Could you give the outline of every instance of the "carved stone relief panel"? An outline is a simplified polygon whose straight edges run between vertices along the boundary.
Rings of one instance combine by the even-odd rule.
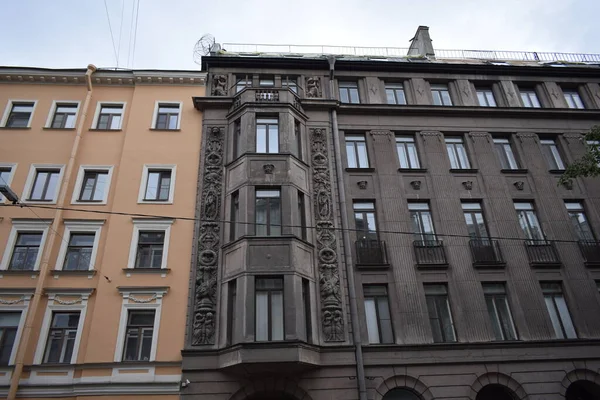
[[[310,77],[306,78],[306,97],[309,98],[318,98],[322,97],[321,80],[321,78],[317,76],[312,76],[314,77]]]
[[[226,96],[227,94],[227,77],[228,76],[219,74],[220,75],[214,75],[212,81],[212,86],[211,95],[214,96]]]

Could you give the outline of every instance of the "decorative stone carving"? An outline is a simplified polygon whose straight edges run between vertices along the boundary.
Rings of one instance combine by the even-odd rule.
[[[80,297],[73,300],[64,300],[60,299],[58,295],[55,295],[54,298],[54,302],[55,302],[62,305],[73,305],[79,303],[80,303],[83,301],[83,297],[80,296]]]
[[[311,162],[313,181],[313,201],[315,209],[319,280],[321,297],[322,326],[325,342],[331,342],[344,341],[344,323],[342,307],[340,280],[337,258],[337,247],[332,208],[332,192],[327,143],[326,130],[321,128],[314,128],[310,130],[311,154]]]
[[[424,142],[425,141],[430,137],[437,138],[440,142],[442,137],[442,136],[440,132],[434,131],[423,131],[418,133],[423,137]]]
[[[368,182],[365,180],[361,181],[358,181],[357,184],[360,190],[366,190]]]
[[[372,130],[368,133],[375,139],[379,137],[385,138],[389,139],[387,140],[391,142],[394,135],[391,131],[387,130]]]
[[[265,174],[273,174],[273,173],[275,166],[272,164],[264,164],[263,167]]]
[[[420,190],[421,186],[421,181],[419,180],[414,180],[416,181],[411,181],[410,184],[414,190]]]
[[[568,140],[572,140],[583,141],[585,136],[583,135],[585,134],[575,133],[567,133],[563,135],[563,139],[564,138]]]
[[[524,190],[524,181],[517,181],[512,184],[516,187],[516,189],[520,191]]]
[[[475,138],[484,138],[489,142],[490,142],[491,136],[489,133],[485,132],[471,132],[468,134],[472,141],[474,142],[475,140]]]
[[[573,184],[572,180],[569,180],[562,183],[565,188],[566,189],[570,191],[573,190]]]
[[[517,136],[522,143],[524,139],[532,139],[537,142],[539,136],[533,133],[517,133]]]
[[[228,76],[219,74],[220,75],[214,75],[213,77],[212,84],[212,88],[211,95],[214,96],[226,96],[227,94],[227,77]]]
[[[321,78],[317,76],[312,76],[314,77],[308,77],[306,80],[306,97],[309,98],[318,98],[322,97],[321,84]]]
[[[473,181],[463,181],[462,184],[466,190],[472,190],[473,186]]]
[[[7,300],[0,298],[0,304],[8,305],[12,305],[17,304],[25,300],[25,297],[19,297],[21,298],[11,300]]]
[[[138,303],[149,303],[157,299],[158,296],[155,294],[145,299],[136,297],[130,294],[129,293],[128,299],[133,302]]]
[[[217,127],[209,127],[206,134],[207,136],[204,147],[203,174],[200,213],[199,218],[201,222],[199,231],[197,253],[193,319],[192,326],[192,346],[214,344],[215,329],[218,253],[220,241],[220,214],[223,179],[224,141],[223,128]]]

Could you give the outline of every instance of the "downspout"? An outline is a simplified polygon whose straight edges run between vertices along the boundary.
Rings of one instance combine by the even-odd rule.
[[[354,343],[357,375],[359,400],[367,400],[367,396],[363,357],[358,312],[352,255],[352,245],[350,235],[348,230],[349,226],[348,220],[346,195],[345,190],[343,170],[341,158],[341,149],[336,109],[332,107],[330,116],[332,123],[334,150],[334,157],[337,176],[337,186],[339,197],[339,203],[341,218],[341,224],[344,247],[346,271],[350,307],[352,334]],[[335,99],[334,82],[334,71],[335,57],[331,55],[328,59],[330,69],[329,74],[330,99]]]
[[[75,137],[57,201],[57,209],[54,216],[47,243],[45,247],[44,256],[40,265],[40,273],[36,285],[35,291],[29,305],[22,336],[18,346],[14,369],[12,374],[8,393],[7,400],[14,400],[16,395],[24,364],[25,353],[28,349],[34,322],[43,293],[44,284],[49,272],[49,259],[57,238],[57,233],[63,212],[60,208],[64,207],[64,203],[78,151],[84,124],[88,111],[89,105],[92,95],[92,86],[91,75],[98,69],[90,63],[85,74],[87,87],[87,92],[82,111],[77,128]]]

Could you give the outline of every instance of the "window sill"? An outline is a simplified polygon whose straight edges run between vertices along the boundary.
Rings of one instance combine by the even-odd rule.
[[[535,262],[531,262],[529,263],[531,268],[540,269],[559,269],[563,266],[561,262]]]
[[[425,172],[428,170],[425,168],[399,168],[398,171],[401,172]]]
[[[117,129],[106,129],[90,128],[89,131],[107,132],[119,132],[123,130],[121,128]]]
[[[150,131],[163,131],[174,132],[178,132],[182,130],[178,128],[176,129],[167,129],[153,128],[149,128]]]
[[[59,131],[74,131],[77,129],[75,128],[58,128],[46,127],[41,128],[44,130]]]
[[[166,274],[170,272],[170,268],[123,268],[124,273],[145,274]]]
[[[93,206],[105,205],[108,203],[105,201],[74,201],[70,203],[73,205],[74,205]]]
[[[478,171],[478,169],[470,168],[472,169],[450,169],[449,171],[452,173],[466,173],[464,174],[471,173],[477,173]]]
[[[173,202],[170,198],[170,200],[166,200],[162,201],[158,200],[142,200],[137,202],[137,204],[173,204]]]
[[[30,127],[10,127],[2,126],[4,127],[0,127],[0,129],[5,130],[29,130],[32,128]]]
[[[52,270],[49,274],[53,275],[66,276],[92,276],[96,274],[98,270],[91,269],[93,270]]]
[[[0,275],[39,275],[41,271],[37,270],[0,270]]]
[[[500,172],[504,174],[525,174],[529,171],[526,169],[501,169]]]
[[[499,270],[505,269],[506,265],[506,262],[473,262],[473,266],[474,268],[479,270],[483,269],[487,269],[494,270],[494,269]]]
[[[350,167],[344,169],[347,172],[360,172],[371,173],[375,171],[375,168],[348,168]]]
[[[44,201],[40,200],[21,200],[21,203],[25,204],[23,205],[32,204],[38,204],[53,205],[57,204],[57,201],[55,200]]]
[[[417,263],[416,265],[417,269],[422,270],[429,270],[448,269],[450,264],[446,263],[437,263],[433,264],[421,263]]]
[[[551,174],[561,175],[566,171],[563,169],[552,169],[547,171]]]

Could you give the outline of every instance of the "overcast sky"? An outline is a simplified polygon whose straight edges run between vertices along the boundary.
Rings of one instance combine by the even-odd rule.
[[[163,69],[198,69],[193,60],[194,43],[205,33],[213,34],[217,42],[243,43],[310,44],[407,47],[419,24],[429,26],[435,49],[476,49],[517,50],[600,53],[600,31],[598,27],[600,0],[317,0],[288,1],[283,0],[139,0],[137,35],[134,58],[130,37],[135,30],[131,28],[135,7],[134,0],[106,0],[120,67]],[[20,0],[2,2],[0,30],[0,65],[84,68],[89,62],[103,68],[117,66],[104,0]]]

